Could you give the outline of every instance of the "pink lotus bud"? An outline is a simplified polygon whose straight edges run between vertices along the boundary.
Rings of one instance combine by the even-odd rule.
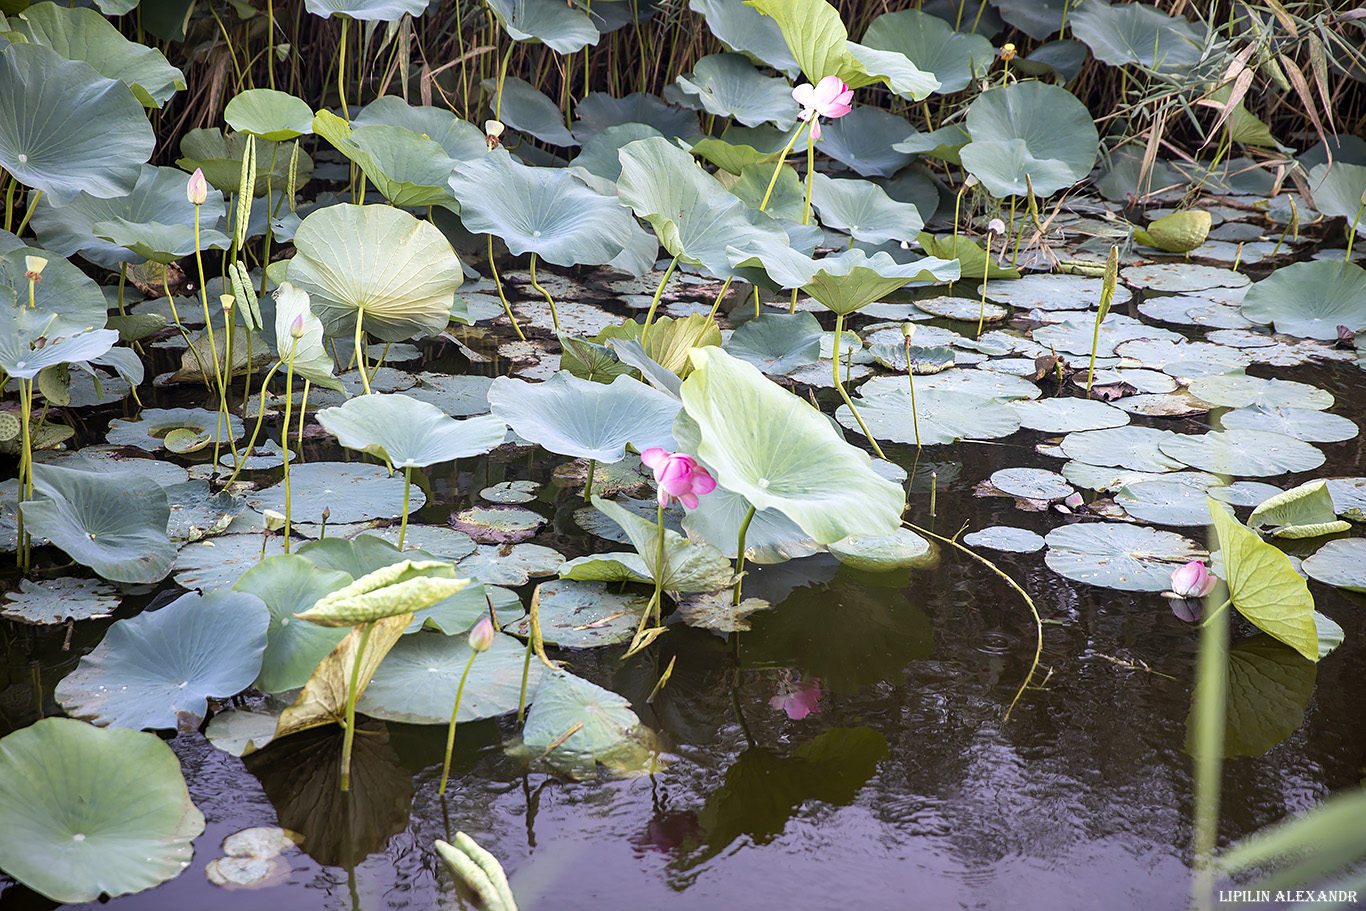
[[[485,652],[490,648],[494,640],[495,631],[492,622],[486,614],[478,621],[469,634],[468,641],[471,648],[477,652]]]
[[[304,315],[300,313],[290,322],[289,330],[292,337],[297,340],[302,338],[305,333]]]
[[[1080,492],[1076,492],[1064,499],[1062,503],[1070,509],[1075,510],[1084,504],[1084,498]]]
[[[716,488],[716,480],[693,457],[679,453],[667,453],[662,448],[652,447],[641,453],[641,461],[646,467],[651,468],[659,486],[658,501],[661,506],[668,506],[676,499],[682,501],[686,508],[695,509],[699,504],[698,496],[709,493]]]
[[[203,205],[206,201],[208,189],[207,181],[201,169],[196,169],[189,179],[186,192],[188,201],[197,206]]]
[[[1198,560],[1189,562],[1172,572],[1172,592],[1183,598],[1203,598],[1211,592],[1217,583],[1217,578],[1209,572],[1203,562]]]

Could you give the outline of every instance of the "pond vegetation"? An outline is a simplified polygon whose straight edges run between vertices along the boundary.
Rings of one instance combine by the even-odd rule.
[[[5,670],[0,695],[0,907],[147,898],[235,905],[230,888],[276,889],[292,905],[533,907],[728,906],[772,893],[795,908],[839,894],[884,905],[920,889],[951,907],[1032,885],[1024,906],[1209,907],[1218,888],[1362,888],[1363,819],[1355,703],[1366,647],[1356,610],[1366,585],[1360,422],[1366,397],[1366,221],[1366,16],[1322,0],[1237,5],[927,0],[904,9],[820,0],[483,0],[479,2],[95,0],[91,7],[0,1],[0,426]],[[1083,899],[1031,828],[1052,815],[1080,860]],[[558,847],[536,853],[538,806],[546,793]],[[748,852],[805,872],[753,873],[730,862]],[[1112,765],[1107,741],[1136,748]]]

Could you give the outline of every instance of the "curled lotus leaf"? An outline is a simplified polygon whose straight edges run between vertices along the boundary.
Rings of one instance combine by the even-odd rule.
[[[349,584],[322,597],[309,609],[294,616],[323,626],[336,627],[369,623],[402,614],[410,614],[436,603],[460,591],[469,583],[470,579],[456,579],[451,564],[443,561],[420,561],[404,560],[367,573]]]

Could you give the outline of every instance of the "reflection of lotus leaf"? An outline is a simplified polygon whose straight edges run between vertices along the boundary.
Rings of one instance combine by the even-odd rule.
[[[1316,664],[1300,655],[1295,650],[1267,635],[1261,634],[1235,643],[1229,650],[1227,668],[1227,722],[1225,730],[1223,756],[1228,757],[1262,755],[1289,737],[1301,727],[1316,682]],[[1188,717],[1188,731],[1193,737],[1194,721]],[[1193,739],[1188,739],[1188,749],[1192,749]]]

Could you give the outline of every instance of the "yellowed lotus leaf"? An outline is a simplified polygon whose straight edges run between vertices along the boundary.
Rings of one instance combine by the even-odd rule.
[[[396,614],[411,613],[430,606],[462,590],[471,580],[454,578],[454,567],[449,562],[404,560],[378,569],[323,597],[311,608],[295,616],[322,626],[340,627],[373,622]]]
[[[1203,245],[1208,237],[1212,221],[1210,213],[1202,210],[1188,210],[1167,215],[1151,223],[1146,230],[1141,229],[1135,230],[1135,238],[1139,243],[1172,253],[1186,253]]]

